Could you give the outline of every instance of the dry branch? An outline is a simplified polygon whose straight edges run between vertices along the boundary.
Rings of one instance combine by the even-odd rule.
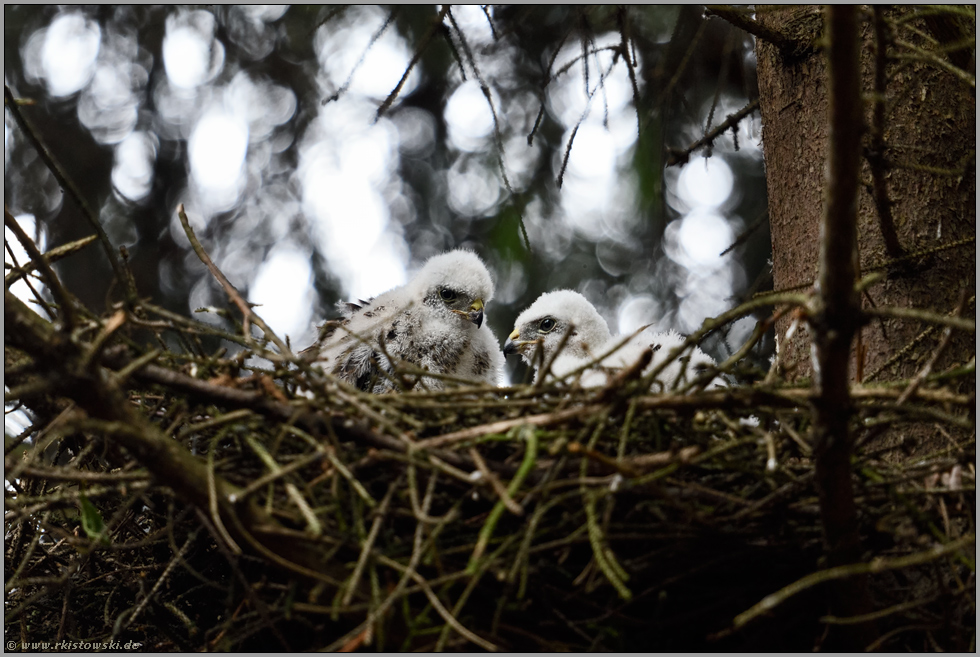
[[[734,571],[751,573],[753,599],[729,605],[706,626],[683,630],[695,642],[727,626],[751,604],[810,574],[821,551],[807,435],[809,389],[763,385],[663,396],[617,387],[596,391],[554,385],[468,388],[378,396],[347,389],[315,369],[281,368],[275,395],[257,377],[225,376],[220,384],[181,373],[179,355],[157,349],[134,353],[137,324],[115,318],[116,330],[96,329],[101,345],[70,342],[15,299],[7,299],[7,325],[21,329],[5,345],[29,353],[17,374],[51,372],[57,363],[75,377],[62,377],[48,392],[68,396],[91,417],[62,414],[18,470],[7,466],[17,492],[7,494],[8,567],[17,589],[8,595],[10,624],[29,611],[56,630],[62,621],[63,594],[70,581],[72,599],[93,619],[102,618],[106,594],[127,600],[118,610],[111,602],[105,632],[152,633],[165,626],[173,648],[251,646],[259,635],[278,648],[375,646],[385,649],[429,646],[498,648],[579,646],[583,613],[611,628],[628,627],[627,614],[651,614],[656,592],[703,586],[724,587]],[[871,474],[861,479],[865,526],[891,514],[895,490],[925,501],[941,495],[953,529],[973,506],[953,507],[965,490],[913,483],[961,462],[945,454],[910,473],[862,457],[863,471],[900,484],[877,485]],[[909,384],[852,388],[856,412],[885,421],[946,407],[965,416],[974,399],[938,387],[932,375],[913,390],[905,408],[893,403]],[[109,546],[94,536],[74,536],[71,512],[80,502],[79,484],[109,533]],[[335,619],[307,642],[289,628],[287,609],[295,620]],[[563,640],[548,639],[552,608],[565,617]],[[314,380],[328,393],[314,401],[291,394]],[[952,602],[932,590],[908,612]],[[932,502],[913,537],[924,536],[940,508]],[[887,553],[900,557],[922,551],[911,537]],[[160,586],[136,587],[139,572],[157,573]],[[209,330],[187,319],[169,325],[171,331]],[[767,432],[737,421],[751,413],[771,428]],[[399,630],[397,609],[407,609],[416,624]],[[771,611],[777,620],[793,616],[793,604],[781,604]],[[66,465],[49,461],[53,448],[73,456]],[[85,356],[99,376],[76,374]],[[38,542],[47,534],[60,539],[55,550]],[[783,295],[776,305],[799,304],[799,295]],[[46,610],[42,601],[56,591],[57,609]],[[64,574],[52,578],[42,573],[53,562]],[[814,619],[827,613],[820,604],[807,608]],[[680,608],[694,611],[700,603],[679,601]],[[207,603],[213,591],[228,604]],[[126,394],[107,394],[125,381]],[[605,637],[597,646],[619,646]],[[772,570],[774,559],[790,568]]]
[[[849,394],[849,365],[852,341],[860,320],[860,306],[855,287],[857,276],[857,199],[863,114],[859,57],[860,40],[857,23],[857,9],[852,6],[831,6],[826,9],[830,119],[829,152],[824,214],[820,229],[819,280],[811,326],[815,351],[813,364],[816,396],[813,400],[815,473],[823,530],[832,567],[858,561],[861,554],[860,536],[851,478],[851,455],[853,440],[848,422],[852,403]],[[860,616],[872,612],[867,577],[857,576],[834,583],[833,608],[837,616]],[[870,644],[878,634],[873,621],[842,628],[846,649],[858,650]]]

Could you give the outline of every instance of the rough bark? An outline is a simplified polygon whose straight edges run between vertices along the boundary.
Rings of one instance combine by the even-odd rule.
[[[815,385],[813,443],[824,536],[831,566],[862,560],[850,463],[854,439],[848,381],[913,379],[931,360],[934,372],[967,362],[975,353],[974,334],[954,331],[952,340],[942,348],[944,331],[935,329],[916,340],[928,327],[916,320],[887,317],[864,322],[862,311],[879,306],[926,309],[945,314],[956,312],[963,289],[971,291],[970,313],[975,309],[975,155],[975,100],[963,78],[936,64],[898,59],[909,48],[896,45],[920,38],[894,23],[912,9],[828,10],[826,32],[821,8],[813,6],[760,10],[759,23],[795,42],[816,44],[813,52],[787,50],[758,39],[759,83],[771,226],[774,289],[817,289],[812,314],[791,339],[784,338],[794,317],[786,316],[777,323],[777,350],[791,380],[813,376]],[[865,579],[853,578],[839,581],[831,590],[831,608],[836,615],[857,617],[872,610]],[[833,628],[823,648],[861,650],[873,642],[876,628],[868,623]],[[932,449],[940,436],[923,430],[894,432],[876,439],[881,447],[905,440]],[[852,287],[862,276],[878,271],[885,275],[859,295]]]
[[[885,153],[874,153],[871,129],[865,129],[858,209],[859,277],[877,271],[886,275],[862,294],[862,307],[894,306],[952,313],[964,288],[975,296],[975,99],[968,84],[947,70],[933,64],[897,59],[903,53],[893,40],[922,41],[893,23],[914,9],[890,7],[882,13],[889,31],[882,136]],[[787,58],[773,45],[757,41],[760,96],[772,236],[774,289],[807,288],[816,280],[819,226],[829,139],[826,58],[822,52]],[[918,342],[914,342],[928,327],[915,319],[875,319],[861,328],[850,363],[851,380],[903,380],[914,376],[937,349],[943,332],[935,329]],[[822,45],[820,7],[806,6],[760,12],[760,22],[795,39]],[[865,98],[865,128],[875,127],[875,33],[871,10],[862,13],[861,32],[862,93]],[[811,372],[809,335],[802,329],[790,340],[783,339],[792,319],[788,316],[777,323],[777,342],[782,361],[788,364],[793,378],[809,377]],[[932,370],[938,371],[969,360],[975,353],[975,336],[957,331]],[[882,214],[890,212],[896,238],[907,258],[895,265],[882,228]],[[880,167],[888,202],[884,207],[876,197],[874,164]],[[975,313],[975,299],[969,301],[966,314]]]

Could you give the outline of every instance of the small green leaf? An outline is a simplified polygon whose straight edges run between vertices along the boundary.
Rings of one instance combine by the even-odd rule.
[[[109,544],[108,538],[105,534],[105,526],[101,514],[97,509],[84,495],[80,495],[79,500],[81,511],[82,527],[88,537],[104,544]]]

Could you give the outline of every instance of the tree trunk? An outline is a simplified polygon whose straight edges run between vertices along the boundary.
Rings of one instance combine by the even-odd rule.
[[[797,7],[760,11],[759,22],[788,39],[778,47],[759,39],[757,47],[760,102],[768,188],[775,290],[810,287],[819,279],[819,298],[808,321],[787,337],[794,316],[785,316],[776,324],[777,352],[788,379],[810,377],[818,360],[821,367],[815,379],[813,442],[825,543],[830,567],[862,561],[850,461],[854,433],[847,382],[911,379],[930,366],[935,373],[969,361],[975,354],[975,334],[932,328],[915,319],[875,315],[858,330],[845,363],[853,328],[861,319],[848,299],[852,283],[873,272],[884,274],[861,293],[860,308],[865,314],[881,307],[927,310],[940,314],[975,313],[975,100],[969,85],[949,66],[897,58],[914,51],[910,44],[928,50],[922,28],[916,34],[908,29],[922,20],[897,23],[916,9],[866,9],[855,38],[860,39],[859,65],[851,56],[851,71],[860,70],[860,93],[851,85],[852,102],[831,93],[826,50],[837,48],[842,34],[854,35],[853,11],[829,15],[851,28],[828,36],[820,7]],[[873,611],[866,577],[852,577],[831,584],[831,614],[855,618]],[[949,434],[926,424],[914,427],[904,426],[873,439],[876,449],[903,443],[911,449],[929,451],[948,444]],[[832,626],[823,649],[860,650],[872,645],[878,633],[872,622]],[[859,115],[863,98],[864,112],[861,168],[840,168],[839,150],[854,119],[841,120],[841,110],[850,107]],[[845,249],[828,250],[827,244],[854,228],[854,184],[857,188],[857,254],[848,240]],[[824,301],[839,298],[846,316],[831,322]],[[837,95],[849,85],[833,84]],[[850,264],[857,255],[857,277]],[[828,357],[828,349],[837,349],[837,358]]]
[[[963,79],[937,64],[895,58],[910,53],[896,42],[910,42],[928,51],[936,48],[894,20],[909,15],[913,8],[888,8],[880,11],[889,55],[883,71],[884,103],[880,116],[875,116],[876,37],[873,10],[863,12],[861,61],[865,107],[864,151],[858,200],[859,277],[878,271],[885,275],[862,293],[863,310],[886,306],[923,309],[946,315],[955,313],[963,290],[967,290],[966,316],[975,315],[976,250],[975,245],[975,96]],[[818,47],[823,23],[819,6],[760,11],[759,22],[804,45],[789,53],[759,39],[757,46],[760,96],[772,239],[774,290],[811,287],[817,276],[818,226],[822,212],[828,140],[826,58]],[[905,380],[915,376],[938,348],[944,332],[912,318],[874,318],[861,329],[852,354],[851,378],[857,381]],[[790,378],[799,379],[811,375],[810,342],[803,323],[790,340],[784,339],[793,317],[783,317],[777,324],[777,346]],[[975,335],[956,330],[931,369],[934,373],[969,361],[975,354]],[[918,436],[926,449],[936,446],[929,436]],[[904,24],[929,29],[924,20]],[[880,141],[875,139],[875,127],[880,126]]]

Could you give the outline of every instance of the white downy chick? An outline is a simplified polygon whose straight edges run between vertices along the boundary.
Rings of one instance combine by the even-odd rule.
[[[321,339],[306,351],[316,351],[315,359],[324,370],[362,390],[383,394],[398,389],[398,377],[393,373],[401,360],[434,373],[445,374],[479,383],[499,385],[502,372],[503,358],[496,338],[484,320],[485,307],[493,297],[494,285],[487,267],[477,255],[465,250],[455,250],[430,258],[408,283],[366,301],[338,304],[345,317],[323,325]],[[445,383],[437,378],[407,375],[408,388],[442,389]]]
[[[584,296],[572,290],[559,290],[543,294],[520,314],[504,348],[504,355],[520,354],[530,366],[539,367],[550,362],[549,378],[559,378],[585,365],[592,363],[581,375],[580,384],[585,387],[602,387],[619,371],[636,363],[647,349],[652,350],[651,362],[642,370],[645,376],[664,362],[672,350],[684,343],[684,338],[674,331],[658,332],[646,329],[632,336],[613,337],[606,322]],[[715,366],[715,361],[694,345],[667,365],[653,382],[651,390],[659,392],[673,389],[695,378],[704,370]],[[718,375],[705,386],[710,389],[725,386],[724,380]],[[537,348],[542,350],[543,361],[533,362]],[[565,346],[558,351],[566,332]],[[541,375],[536,371],[535,380]],[[623,345],[609,354],[618,345]]]

